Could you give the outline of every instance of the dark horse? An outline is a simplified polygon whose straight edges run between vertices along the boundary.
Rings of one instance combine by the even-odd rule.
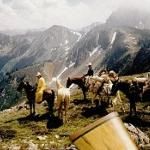
[[[112,87],[111,94],[114,95],[116,94],[118,90],[122,91],[128,98],[129,94],[129,90],[130,84],[128,81],[123,81],[117,80],[119,81],[114,82]]]
[[[66,85],[67,89],[68,88],[73,84],[74,84],[78,85],[81,89],[83,93],[84,99],[85,101],[86,99],[86,93],[88,89],[86,86],[85,81],[85,77],[84,76],[82,77],[76,78],[72,78],[68,77]]]
[[[21,81],[19,85],[18,86],[17,91],[21,92],[23,88],[25,91],[26,95],[29,102],[30,110],[30,115],[34,115],[35,113],[35,96],[36,88],[32,87],[29,83],[30,82],[27,82]],[[43,97],[43,101],[46,100],[47,102],[50,115],[53,115],[53,108],[54,104],[55,94],[53,90],[46,90],[45,92],[44,90]]]
[[[139,100],[140,100],[140,85],[139,87],[138,83],[131,83],[127,81],[121,81],[119,80],[117,81],[113,84],[111,92],[112,92],[112,95],[115,95],[118,90],[122,91],[127,97],[129,99],[130,105],[130,115],[132,115],[132,111],[133,109],[135,116],[136,114],[136,101]]]

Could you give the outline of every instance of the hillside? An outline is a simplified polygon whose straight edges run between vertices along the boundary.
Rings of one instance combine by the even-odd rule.
[[[112,108],[96,107],[90,103],[92,102],[87,100],[87,103],[83,103],[81,93],[79,89],[72,93],[70,106],[68,112],[69,118],[67,123],[63,125],[61,121],[56,117],[52,118],[48,117],[46,109],[47,107],[44,103],[36,106],[36,111],[38,115],[33,118],[29,116],[29,112],[26,108],[14,107],[11,109],[0,112],[0,150],[13,149],[19,149],[17,150],[26,149],[33,149],[37,150],[50,149],[56,149],[60,150],[66,148],[71,150],[73,148],[75,149],[73,145],[71,145],[71,141],[69,139],[69,135],[82,127],[84,127],[97,120],[103,116],[113,111]],[[149,126],[150,124],[149,119],[150,121],[150,114],[149,116],[150,111],[148,107],[144,110],[142,109],[145,103],[137,103],[138,117],[132,120],[127,115],[129,111],[129,105],[126,99],[124,99],[126,113],[124,114],[120,111],[119,106],[117,109],[124,122],[132,123],[136,127],[140,128],[144,133],[150,136],[150,130]],[[138,139],[134,140],[139,144],[143,142]],[[54,115],[58,116],[57,115],[56,109]],[[92,97],[90,95],[89,99]],[[26,98],[23,99],[26,100]]]

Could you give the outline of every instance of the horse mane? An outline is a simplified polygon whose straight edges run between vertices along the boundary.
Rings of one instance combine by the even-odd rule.
[[[58,89],[65,87],[61,84],[60,80],[56,79],[56,83],[57,89]]]

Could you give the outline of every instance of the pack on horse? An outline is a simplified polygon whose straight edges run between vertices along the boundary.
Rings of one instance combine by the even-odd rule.
[[[96,95],[94,97],[93,100],[96,98],[97,94],[101,99],[102,101],[102,98],[106,97],[107,98],[107,102],[109,105],[109,99],[111,91],[112,86],[112,82],[111,81],[108,77],[107,75],[104,75],[100,76],[95,76],[89,77],[91,78],[89,79],[94,81],[92,85],[92,82],[89,87],[89,91],[90,91],[94,94]]]
[[[24,88],[28,101],[29,101],[30,111],[30,115],[34,115],[35,113],[35,96],[36,88],[35,88],[28,83],[30,82],[26,82],[22,80],[21,81],[18,86],[17,89],[17,91],[21,92]],[[50,115],[53,115],[53,109],[55,97],[55,92],[53,90],[49,89],[48,90],[46,89],[43,94],[43,98],[42,101],[46,100],[47,102]]]
[[[77,77],[79,78],[75,77],[77,78],[72,78],[68,77],[66,84],[67,89],[68,88],[73,84],[75,84],[79,86],[79,88],[81,88],[84,98],[85,101],[86,99],[86,93],[88,90],[87,86],[86,88],[85,77],[84,76],[82,77]]]

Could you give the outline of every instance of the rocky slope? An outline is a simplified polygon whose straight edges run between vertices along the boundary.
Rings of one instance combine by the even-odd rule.
[[[41,63],[48,60],[55,61],[62,60],[66,59],[69,49],[73,46],[76,41],[78,41],[81,36],[81,34],[79,33],[64,27],[58,26],[55,25],[48,29],[44,31],[36,33],[30,33],[23,35],[10,37],[8,36],[6,37],[13,39],[11,40],[17,41],[17,44],[10,46],[11,49],[1,56],[4,61],[1,64],[1,72],[4,73],[8,72],[28,66],[38,63]]]

